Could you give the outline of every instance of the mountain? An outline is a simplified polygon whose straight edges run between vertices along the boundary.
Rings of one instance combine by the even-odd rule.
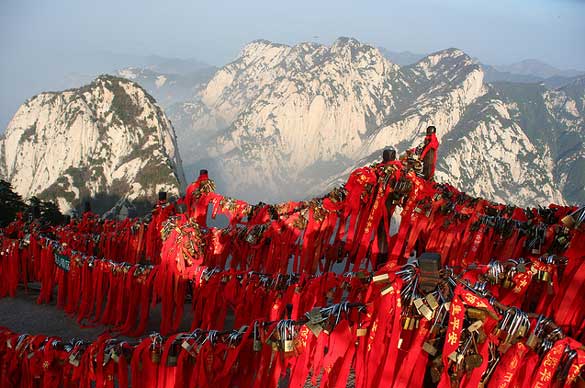
[[[474,58],[474,61],[481,66],[484,73],[484,80],[489,83],[494,82],[542,83],[552,89],[561,87],[569,84],[581,77],[585,76],[585,71],[571,70],[561,70],[538,60],[530,59],[508,65],[495,66],[482,63],[479,59]],[[392,51],[382,47],[379,47],[380,52],[391,62],[403,66],[411,65],[423,59],[427,54],[418,54],[408,51],[398,52]]]
[[[121,201],[130,201],[147,206],[145,201],[154,201],[158,191],[163,190],[177,196],[185,184],[185,180],[174,131],[170,122],[151,96],[135,83],[121,78],[105,75],[97,78],[90,84],[80,88],[56,92],[44,92],[30,99],[21,106],[9,124],[0,143],[0,175],[10,181],[16,191],[24,197],[35,195],[42,199],[56,200],[62,210],[69,210],[88,198],[96,199],[92,205],[95,210],[106,210]]]
[[[494,66],[497,71],[515,74],[532,76],[544,79],[556,76],[572,77],[585,74],[583,71],[573,70],[562,70],[535,59],[528,59],[508,65],[504,65]]]
[[[229,194],[251,200],[277,201],[287,198],[303,198],[320,193],[361,163],[380,158],[382,149],[394,145],[400,152],[420,143],[427,125],[436,125],[441,144],[437,179],[449,181],[472,194],[522,205],[563,201],[563,194],[558,188],[569,188],[556,176],[566,144],[559,144],[558,151],[546,141],[542,145],[532,132],[549,131],[544,137],[550,139],[556,136],[550,129],[526,124],[538,121],[538,111],[522,108],[502,89],[485,82],[483,68],[461,50],[449,49],[430,54],[414,64],[401,67],[388,60],[380,50],[349,38],[339,38],[330,47],[310,42],[291,46],[260,40],[246,45],[236,60],[220,69],[193,100],[179,105],[173,115],[181,118],[177,135],[187,171],[193,172],[205,166]],[[566,172],[577,167],[580,158],[567,160]],[[574,120],[566,126],[582,131],[582,123]],[[556,101],[545,107],[552,112],[561,109]],[[578,183],[575,197],[567,194],[568,199],[584,197]],[[555,113],[555,127],[564,113]],[[565,96],[567,92],[560,90],[552,92]]]
[[[166,109],[174,104],[182,102],[193,98],[200,90],[211,78],[217,70],[215,67],[207,66],[194,71],[190,71],[185,73],[167,73],[155,71],[148,68],[127,67],[117,71],[116,75],[133,81],[137,83],[156,99],[157,103]],[[174,66],[175,71],[183,68],[179,66]]]
[[[424,58],[428,54],[413,53],[409,51],[404,51],[400,52],[392,51],[382,47],[378,48],[384,57],[391,61],[391,62],[401,66],[405,66],[413,64],[419,61]]]
[[[487,82],[507,82],[530,83],[542,83],[552,89],[558,88],[569,84],[579,78],[585,76],[585,71],[571,70],[562,70],[537,60],[530,59],[509,65],[494,66],[490,65],[482,64],[482,67],[485,73],[485,78]]]
[[[507,82],[530,83],[538,83],[543,82],[544,78],[534,75],[530,74],[517,74],[499,70],[495,67],[490,65],[482,64],[481,65],[485,75],[485,82]],[[566,77],[560,77],[564,79]]]

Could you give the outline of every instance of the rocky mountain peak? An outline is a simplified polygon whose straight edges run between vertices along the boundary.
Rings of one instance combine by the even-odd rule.
[[[170,122],[152,97],[137,84],[129,80],[109,75],[101,75],[89,84],[80,88],[58,92],[42,93],[34,97],[21,106],[7,127],[1,148],[0,163],[2,173],[19,193],[25,197],[36,195],[42,198],[56,199],[63,210],[68,210],[83,199],[98,196],[106,196],[112,200],[124,198],[130,200],[153,199],[159,189],[178,195],[185,182],[174,131]]]

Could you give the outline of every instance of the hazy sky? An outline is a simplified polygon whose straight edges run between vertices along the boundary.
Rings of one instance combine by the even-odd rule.
[[[116,0],[83,1],[37,0],[0,0],[0,131],[5,125],[5,117],[13,114],[14,98],[23,99],[48,87],[57,87],[66,72],[86,70],[76,68],[78,55],[106,50],[111,52],[138,55],[155,54],[165,56],[199,59],[215,65],[222,65],[235,57],[243,44],[261,38],[284,43],[307,41],[330,43],[338,36],[350,36],[373,45],[396,51],[430,52],[450,47],[457,47],[489,64],[505,64],[529,58],[539,59],[561,68],[585,69],[585,0],[387,0],[383,1],[303,0],[176,1]],[[47,87],[47,80],[55,82]]]

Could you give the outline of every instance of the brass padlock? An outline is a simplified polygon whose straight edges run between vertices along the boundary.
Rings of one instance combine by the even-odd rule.
[[[428,342],[425,341],[423,344],[422,349],[430,355],[433,356],[435,356],[437,352],[437,350],[433,345]]]
[[[283,349],[284,347],[284,352],[288,353],[289,352],[293,352],[295,348],[293,340],[287,340],[284,340],[284,344]]]
[[[481,320],[475,320],[467,329],[468,331],[472,333],[474,332],[478,332],[478,330],[482,327],[483,323]]]
[[[571,215],[567,215],[561,219],[561,223],[562,223],[568,228],[572,228],[575,224],[575,220]]]
[[[508,276],[505,276],[507,277],[503,280],[502,285],[503,287],[508,289],[513,287],[514,285],[514,283],[512,279]]]
[[[482,309],[473,307],[469,307],[465,310],[469,318],[476,320],[480,320],[484,321],[486,318],[486,311]]]
[[[381,291],[381,295],[383,296],[389,293],[393,290],[393,286],[391,285],[385,288]]]
[[[154,348],[150,350],[151,361],[155,364],[159,364],[161,360],[161,353],[159,349]]]
[[[540,344],[541,340],[540,338],[533,333],[531,333],[525,343],[528,347],[534,350]]]
[[[269,344],[271,345],[273,351],[277,351],[281,349],[280,348],[278,344],[279,343],[275,341],[271,341]]]
[[[432,310],[425,304],[422,298],[419,298],[414,300],[414,304],[419,314],[423,315],[428,321],[432,320],[433,316],[434,315]]]
[[[412,324],[412,317],[408,316],[405,316],[403,320],[403,329],[406,330],[410,330],[410,328]]]
[[[79,358],[78,360],[75,354],[71,354],[69,357],[69,363],[74,366],[77,367],[79,367],[80,363]]]
[[[435,311],[439,306],[438,302],[434,296],[434,295],[429,293],[429,294],[426,295],[425,298],[428,304],[433,311]]]
[[[384,281],[389,279],[389,275],[387,273],[383,273],[385,274],[376,275],[372,277],[372,282],[376,283],[379,282]]]
[[[459,357],[459,353],[457,351],[453,351],[448,357],[449,360],[455,363],[457,363],[457,361]]]
[[[111,352],[111,357],[114,362],[118,363],[120,359],[120,356],[113,348]]]

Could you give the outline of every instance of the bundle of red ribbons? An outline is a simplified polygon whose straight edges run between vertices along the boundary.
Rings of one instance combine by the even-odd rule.
[[[0,264],[0,296],[14,295],[19,284],[35,281],[42,283],[38,303],[49,303],[57,285],[57,306],[76,316],[81,324],[96,323],[111,325],[114,331],[135,337],[144,333],[151,305],[162,302],[161,334],[176,333],[190,298],[193,313],[192,332],[162,337],[154,334],[133,344],[103,336],[94,343],[64,343],[60,339],[15,334],[5,329],[0,340],[0,382],[17,386],[66,386],[70,385],[125,386],[130,379],[137,386],[276,386],[281,379],[296,387],[311,381],[322,386],[345,386],[349,378],[355,387],[440,385],[539,386],[571,385],[583,378],[585,327],[585,306],[578,302],[585,289],[585,240],[583,236],[582,209],[552,205],[548,208],[520,209],[468,196],[449,186],[425,181],[395,161],[354,170],[344,186],[314,200],[273,205],[252,205],[216,194],[213,182],[204,174],[188,188],[187,195],[175,204],[159,203],[149,220],[104,221],[89,214],[64,226],[46,229],[19,221],[2,231],[2,253]],[[444,267],[434,289],[421,289],[421,271],[416,260],[406,263],[412,252],[439,251]],[[210,227],[207,221],[221,214],[229,220],[225,228]],[[241,330],[223,330],[228,314]],[[400,216],[397,233],[390,234],[390,225]],[[345,268],[340,275],[332,272],[335,264]]]

